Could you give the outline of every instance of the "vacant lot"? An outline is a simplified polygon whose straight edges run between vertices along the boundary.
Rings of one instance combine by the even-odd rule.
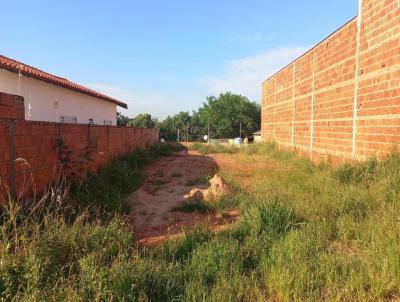
[[[232,211],[226,212],[224,216],[213,209],[213,204],[204,201],[215,201],[214,205],[218,204],[219,198],[228,190],[228,186],[216,175],[219,169],[218,164],[213,157],[201,155],[195,151],[182,150],[172,155],[161,157],[146,166],[143,171],[144,181],[141,187],[126,198],[126,204],[130,207],[129,215],[131,219],[136,239],[141,246],[146,246],[158,244],[170,238],[182,237],[184,232],[200,225],[204,225],[214,230],[230,224],[237,218],[237,212]]]
[[[240,149],[194,145],[193,156],[203,156],[216,166],[216,170],[229,188],[228,194],[206,200],[187,201],[174,199],[174,212],[203,217],[178,236],[152,247],[138,248],[130,220],[132,217],[123,215],[122,201],[127,195],[127,187],[134,191],[138,188],[157,191],[170,190],[168,183],[191,186],[207,183],[209,170],[205,169],[205,175],[193,175],[193,181],[179,181],[187,172],[170,169],[167,180],[151,166],[150,173],[137,166],[137,157],[128,157],[87,184],[71,191],[69,199],[95,200],[103,210],[95,215],[90,205],[87,210],[71,206],[72,211],[49,210],[39,215],[20,210],[10,203],[3,214],[1,234],[0,293],[5,300],[18,300],[123,301],[346,301],[384,301],[400,299],[400,154],[394,153],[382,161],[372,159],[362,164],[345,164],[335,167],[327,163],[316,164],[288,152],[277,150],[272,143]],[[238,220],[222,230],[210,227],[206,217],[224,217],[233,210],[240,212]],[[92,184],[101,184],[102,194],[93,193]],[[172,163],[162,157],[160,162],[167,166]],[[165,150],[158,150],[156,154],[169,155]],[[142,186],[134,179],[143,178]],[[129,213],[135,211],[134,204]]]

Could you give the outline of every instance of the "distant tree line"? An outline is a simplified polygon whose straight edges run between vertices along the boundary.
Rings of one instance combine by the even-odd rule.
[[[200,141],[204,135],[210,135],[210,137],[215,139],[226,138],[245,137],[260,129],[261,117],[261,109],[259,104],[251,101],[245,96],[229,93],[220,94],[218,97],[210,96],[206,100],[198,110],[191,113],[187,112],[181,112],[172,116],[167,116],[162,122],[148,113],[140,114],[131,119],[118,113],[117,118],[118,125],[123,126],[146,128],[158,128],[160,131],[160,137],[168,141],[174,141],[178,139],[178,134],[181,141]]]

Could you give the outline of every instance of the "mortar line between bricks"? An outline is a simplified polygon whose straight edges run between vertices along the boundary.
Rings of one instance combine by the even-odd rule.
[[[362,8],[363,0],[359,0],[358,14],[357,23],[356,49],[356,55],[355,78],[354,98],[353,109],[353,126],[352,149],[352,154],[353,160],[356,156],[356,150],[357,120],[358,100],[359,80],[359,76],[360,54],[360,46],[362,20],[362,12],[363,14]]]
[[[276,142],[276,137],[275,120],[276,108],[274,105],[274,109],[273,107],[274,111],[273,115],[274,121],[274,139]],[[277,88],[276,83],[277,81],[275,77],[274,92],[274,97],[275,97],[274,102],[276,105],[277,95]]]
[[[293,65],[293,71],[292,88],[292,147],[294,147],[294,136],[295,126],[294,128],[295,122],[295,95],[296,77],[295,78],[296,70],[296,62],[294,62]]]

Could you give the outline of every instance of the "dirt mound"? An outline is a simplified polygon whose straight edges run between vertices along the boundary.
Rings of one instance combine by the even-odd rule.
[[[184,198],[191,201],[200,201],[204,200],[204,195],[203,191],[206,191],[198,188],[193,188],[188,194],[184,195]]]
[[[127,197],[126,201],[129,206],[134,207],[132,206],[143,205],[153,204],[156,199],[156,197],[143,189],[138,189],[138,190],[132,193]]]
[[[185,150],[176,155],[168,157],[161,157],[151,164],[144,167],[145,180],[141,188],[129,195],[125,200],[130,208],[129,217],[132,223],[138,244],[146,245],[163,241],[183,233],[185,230],[202,225],[210,226],[213,230],[223,226],[232,224],[237,217],[225,216],[215,213],[184,212],[173,210],[185,204],[188,198],[200,200],[214,200],[228,192],[228,188],[220,176],[216,175],[205,185],[203,180],[209,175],[214,175],[218,169],[218,166],[213,158],[191,153]]]
[[[189,193],[184,196],[184,198],[193,201],[200,201],[204,200],[207,201],[211,201],[219,198],[227,194],[229,191],[228,187],[223,179],[217,174],[209,181],[210,186],[206,189],[197,188],[193,188]]]

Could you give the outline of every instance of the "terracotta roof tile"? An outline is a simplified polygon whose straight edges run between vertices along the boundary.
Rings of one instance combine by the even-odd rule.
[[[0,68],[8,70],[12,72],[19,73],[27,77],[31,77],[58,86],[101,99],[115,104],[123,108],[127,108],[127,104],[85,87],[70,81],[64,78],[59,77],[48,73],[41,70],[12,59],[8,58],[4,56],[0,55]]]

